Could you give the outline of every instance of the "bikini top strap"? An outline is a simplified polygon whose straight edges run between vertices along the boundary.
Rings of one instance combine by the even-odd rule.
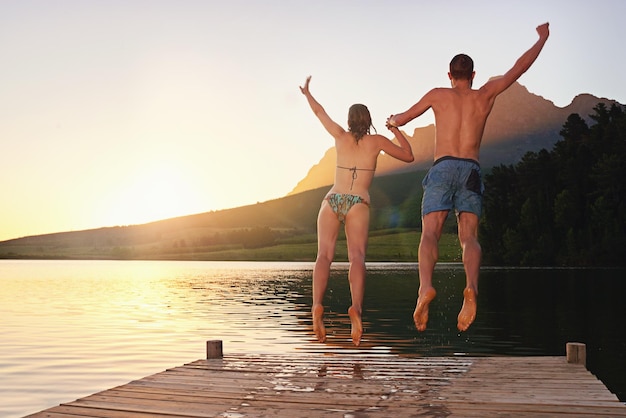
[[[360,168],[355,167],[357,166],[351,167],[345,167],[337,165],[337,168],[344,169],[351,171],[352,171],[352,181],[351,183],[350,190],[352,190],[354,182],[354,181],[357,177],[357,172],[358,170],[363,171],[375,171],[375,167],[374,169]]]
[[[365,168],[357,168],[356,166],[352,167],[347,167],[336,165],[337,168],[349,170],[354,172],[359,171],[373,171],[377,170],[375,168],[371,169]]]

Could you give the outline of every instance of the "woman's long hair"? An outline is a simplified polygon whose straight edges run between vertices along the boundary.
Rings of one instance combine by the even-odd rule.
[[[370,134],[370,128],[372,128],[376,131],[372,124],[371,116],[367,107],[362,104],[354,104],[349,108],[348,121],[349,130],[355,138],[357,142],[365,136]]]

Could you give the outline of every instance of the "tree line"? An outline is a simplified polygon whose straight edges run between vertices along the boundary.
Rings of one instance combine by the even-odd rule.
[[[595,123],[590,126],[577,114],[570,115],[560,131],[562,139],[556,143],[553,149],[527,153],[517,165],[497,166],[484,176],[485,187],[484,210],[480,226],[480,237],[485,264],[533,266],[626,266],[626,114],[622,106],[613,105],[609,108],[601,103],[594,108],[595,114],[589,115]]]

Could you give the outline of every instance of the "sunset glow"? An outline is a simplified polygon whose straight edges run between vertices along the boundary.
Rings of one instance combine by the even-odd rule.
[[[107,210],[103,211],[102,216],[106,223],[111,225],[138,224],[174,217],[184,214],[191,214],[193,210],[200,208],[198,190],[195,186],[196,182],[185,173],[184,168],[164,164],[137,168],[136,172],[130,175],[127,183],[121,185],[110,198],[111,205]]]

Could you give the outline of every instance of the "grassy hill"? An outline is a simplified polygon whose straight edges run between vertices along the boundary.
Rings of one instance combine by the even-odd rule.
[[[139,225],[123,226],[32,236],[0,242],[0,258],[53,259],[108,259],[213,260],[314,261],[316,254],[316,219],[320,204],[329,186],[281,198],[247,206],[180,217]],[[419,236],[421,193],[421,181],[425,172],[413,172],[375,178],[371,188],[371,236],[368,251],[368,261],[416,261]],[[460,261],[460,255],[453,222],[442,242],[442,261]],[[337,247],[337,261],[347,261],[345,238],[341,235]]]

